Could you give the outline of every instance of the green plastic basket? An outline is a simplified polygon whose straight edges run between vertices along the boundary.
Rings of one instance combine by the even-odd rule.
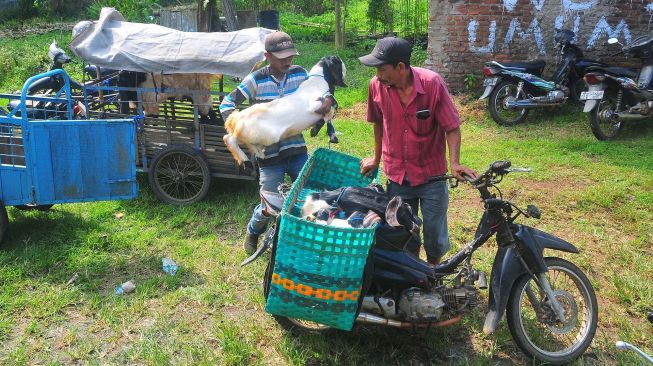
[[[351,330],[354,322],[361,293],[362,278],[369,250],[374,240],[374,228],[339,228],[310,222],[299,217],[299,213],[305,197],[310,193],[315,191],[336,189],[345,186],[368,186],[374,178],[361,176],[359,172],[359,159],[349,155],[326,149],[318,149],[309,159],[292,187],[282,213],[273,271],[265,310],[272,314],[307,320],[345,330]]]

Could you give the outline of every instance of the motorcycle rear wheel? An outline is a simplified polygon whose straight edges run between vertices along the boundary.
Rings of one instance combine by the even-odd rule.
[[[526,99],[527,96],[523,89],[517,96],[518,86],[516,82],[508,80],[502,82],[494,88],[489,97],[488,102],[488,109],[494,121],[498,124],[504,126],[512,126],[524,122],[529,113],[529,110],[525,108],[508,108],[504,105],[507,101],[512,100]]]
[[[606,95],[592,111],[590,111],[590,125],[592,132],[597,139],[602,141],[614,139],[620,131],[623,125],[619,120],[612,119],[610,115],[616,112],[616,101],[614,97]]]
[[[560,322],[551,308],[544,293],[539,288],[529,275],[522,276],[512,288],[507,309],[507,322],[511,333],[515,342],[523,352],[532,357],[547,363],[556,364],[564,364],[574,360],[583,354],[590,345],[595,335],[598,319],[598,306],[595,293],[590,282],[583,272],[571,262],[558,258],[545,258],[548,269],[547,276],[556,297],[565,311],[566,322]],[[537,296],[538,304],[533,304],[528,294],[531,289],[531,295]]]
[[[273,316],[274,318],[281,327],[293,333],[298,334],[304,333],[327,334],[335,331],[335,328],[325,325],[305,320],[274,315]],[[272,274],[274,266],[274,256],[276,251],[273,250],[270,261],[269,261],[264,274],[263,283],[263,293],[266,300],[269,294]],[[269,229],[273,231],[273,228]]]

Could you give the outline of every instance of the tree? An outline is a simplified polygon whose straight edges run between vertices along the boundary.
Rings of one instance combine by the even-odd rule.
[[[220,30],[220,25],[219,18],[217,15],[216,4],[216,0],[198,0],[197,15],[197,31],[202,32],[211,32]]]

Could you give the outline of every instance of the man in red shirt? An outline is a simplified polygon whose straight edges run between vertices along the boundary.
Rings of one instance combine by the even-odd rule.
[[[459,163],[461,135],[459,115],[450,97],[446,84],[440,75],[430,70],[410,66],[411,46],[407,41],[399,38],[389,37],[378,41],[371,54],[359,58],[361,63],[377,69],[376,75],[369,83],[367,121],[374,123],[374,135],[375,143],[374,156],[363,159],[360,165],[361,173],[367,175],[383,162],[383,170],[389,180],[388,193],[400,196],[412,206],[415,213],[421,205],[423,219],[424,245],[429,263],[436,264],[450,248],[447,224],[448,190],[447,182],[433,179],[447,173],[446,147],[448,146],[451,174],[459,180],[463,179],[463,174],[475,178],[477,173]],[[420,243],[416,240],[407,245],[407,249],[418,255]]]

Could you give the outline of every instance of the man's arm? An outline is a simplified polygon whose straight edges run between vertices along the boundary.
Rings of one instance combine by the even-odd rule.
[[[460,156],[461,132],[459,127],[458,127],[445,133],[446,139],[449,152],[449,158],[451,169],[451,173],[456,179],[460,180],[464,180],[463,174],[464,174],[472,178],[476,178],[478,173],[460,164],[459,160]]]
[[[361,174],[367,176],[379,167],[382,155],[383,126],[383,122],[375,122],[374,125],[374,156],[365,158],[361,160],[360,166],[360,170]]]
[[[239,106],[245,102],[254,100],[256,92],[256,85],[254,79],[250,74],[228,95],[224,98],[219,107],[223,120],[226,120],[231,113]]]
[[[383,125],[383,114],[379,106],[375,100],[375,94],[376,90],[375,85],[375,77],[370,82],[368,86],[367,115],[367,121],[373,123],[374,127],[374,156],[362,159],[360,165],[360,172],[362,175],[369,176],[374,170],[378,168],[382,157]]]

